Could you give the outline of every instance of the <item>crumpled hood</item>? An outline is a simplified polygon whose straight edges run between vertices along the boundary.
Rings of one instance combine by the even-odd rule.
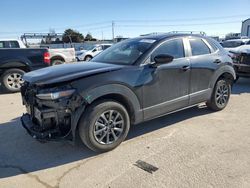
[[[102,63],[94,62],[81,62],[77,63],[67,64],[57,65],[41,69],[24,74],[23,79],[28,82],[36,85],[51,84],[61,82],[69,81],[78,78],[91,75],[94,74],[103,73],[105,72],[117,70],[123,67],[122,65],[118,65]]]

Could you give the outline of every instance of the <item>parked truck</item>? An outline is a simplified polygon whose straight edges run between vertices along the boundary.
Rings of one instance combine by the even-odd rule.
[[[51,65],[55,65],[67,63],[71,63],[75,61],[76,61],[75,54],[75,49],[73,48],[60,48],[52,49],[48,47],[50,46],[43,46],[40,48],[48,48],[48,50],[50,54],[50,59]],[[21,40],[11,39],[0,39],[0,49],[5,48],[27,48],[27,44],[26,46]]]
[[[5,91],[10,92],[15,92],[19,91],[23,81],[22,77],[24,73],[45,67],[49,66],[50,64],[50,55],[48,49],[43,49],[21,48],[1,48],[1,40],[0,43],[0,76],[1,86]]]

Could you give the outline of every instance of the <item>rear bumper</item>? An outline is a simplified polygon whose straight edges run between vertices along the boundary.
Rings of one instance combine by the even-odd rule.
[[[234,64],[234,68],[237,75],[237,76],[244,77],[250,77],[250,65],[246,64]]]

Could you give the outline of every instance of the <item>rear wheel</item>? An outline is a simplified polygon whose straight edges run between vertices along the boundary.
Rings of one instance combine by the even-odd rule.
[[[1,79],[1,83],[5,91],[10,92],[15,92],[20,91],[21,86],[24,82],[24,80],[22,78],[25,72],[23,70],[19,69],[10,69],[6,71],[5,71],[2,76]]]
[[[214,88],[210,101],[209,101],[206,103],[209,109],[210,108],[211,110],[218,111],[224,109],[227,105],[230,97],[231,91],[231,86],[230,82],[229,82],[225,79],[222,79],[218,80]]]
[[[57,65],[64,64],[64,61],[60,60],[55,59],[57,60],[52,60],[51,64],[52,66]]]
[[[93,58],[90,56],[86,56],[84,60],[85,61],[89,61]]]
[[[130,126],[130,121],[129,116],[126,109],[121,104],[114,101],[101,101],[88,107],[80,120],[79,125],[79,134],[81,139],[85,145],[94,151],[100,152],[104,152],[109,151],[113,149],[119,145],[126,137],[128,133]]]

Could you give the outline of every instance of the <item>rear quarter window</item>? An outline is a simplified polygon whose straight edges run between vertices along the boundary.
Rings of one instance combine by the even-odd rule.
[[[211,52],[209,48],[202,39],[189,39],[190,44],[192,53],[192,56],[203,55],[208,54],[212,53]]]

